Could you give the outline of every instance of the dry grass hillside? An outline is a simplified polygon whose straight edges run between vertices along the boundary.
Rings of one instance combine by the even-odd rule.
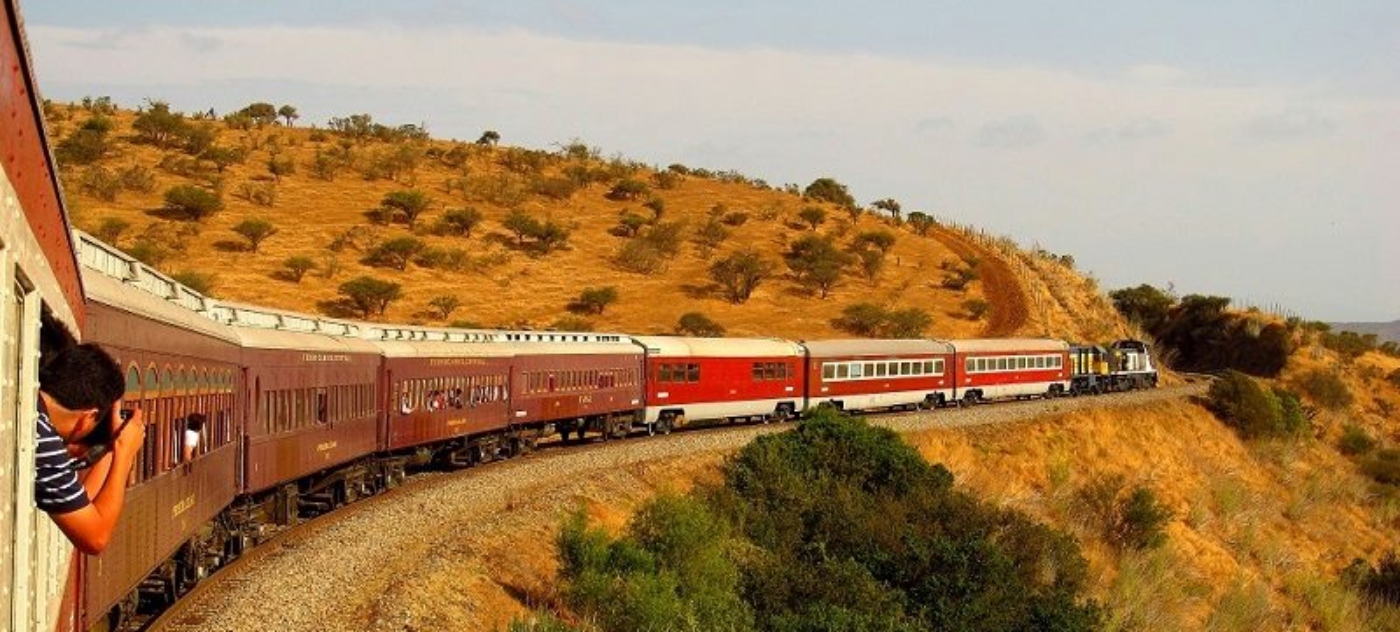
[[[922,309],[932,318],[925,335],[944,337],[1048,335],[1101,341],[1125,333],[1121,321],[1095,285],[1055,258],[1023,251],[1007,240],[988,239],[967,228],[944,223],[919,230],[885,212],[850,212],[839,205],[805,198],[792,185],[780,189],[735,173],[648,167],[574,142],[548,151],[420,138],[375,137],[275,124],[242,128],[222,120],[183,119],[188,128],[202,130],[197,143],[154,138],[132,127],[139,113],[116,109],[95,125],[93,108],[52,103],[47,114],[73,221],[79,228],[109,239],[170,274],[206,281],[217,298],[348,317],[338,286],[363,274],[402,285],[403,297],[372,319],[399,322],[542,328],[590,328],[641,333],[672,332],[681,314],[700,311],[736,335],[769,335],[803,339],[843,336],[832,324],[853,303],[873,303],[889,310]],[[793,242],[809,234],[828,236],[843,250],[851,250],[861,234],[884,230],[896,238],[871,275],[852,260],[826,298],[796,282],[781,257]],[[617,262],[633,237],[617,236],[620,219],[629,213],[679,227],[679,244],[654,273],[631,272]],[[728,302],[707,272],[715,261],[743,248],[759,251],[777,270],[744,303]],[[224,209],[197,222],[163,210],[166,192],[177,185],[193,185],[220,194]],[[523,247],[504,223],[516,210],[569,230],[567,245],[544,254],[527,240]],[[408,235],[421,239],[438,260],[410,263],[402,270],[362,263],[375,246]],[[393,192],[422,191],[430,201],[411,229],[404,220],[377,224],[366,216]],[[88,128],[109,126],[100,156],[90,162],[71,158],[62,144]],[[618,299],[600,314],[571,314],[566,307],[586,288],[616,287]],[[471,208],[483,217],[468,237],[435,230],[449,210]],[[248,219],[266,219],[277,230],[254,251],[233,228]],[[284,262],[301,255],[316,264],[299,282],[289,280]],[[629,198],[610,194],[623,181],[641,182],[647,189]],[[799,215],[811,206],[824,210],[827,219],[813,230]],[[460,304],[444,317],[430,303],[445,295]],[[708,249],[700,244],[705,226],[723,228]],[[648,205],[654,199],[664,206],[660,218]],[[991,307],[975,314],[982,299]]]

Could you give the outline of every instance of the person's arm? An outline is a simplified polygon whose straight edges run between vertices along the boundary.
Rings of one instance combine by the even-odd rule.
[[[132,417],[115,441],[112,453],[98,462],[93,468],[105,467],[105,472],[92,471],[83,483],[91,498],[90,504],[78,510],[60,514],[53,514],[52,518],[59,528],[78,549],[89,555],[99,555],[107,546],[121,514],[129,471],[142,444],[145,429],[141,411],[135,410]],[[113,409],[111,422],[114,428],[120,427],[119,406]],[[92,487],[98,488],[95,494],[91,491]],[[104,474],[100,478],[95,474]]]

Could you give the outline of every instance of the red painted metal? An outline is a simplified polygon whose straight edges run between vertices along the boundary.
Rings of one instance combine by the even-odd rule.
[[[0,164],[14,189],[31,230],[39,244],[80,327],[83,320],[83,293],[74,246],[59,184],[50,154],[42,117],[41,100],[36,91],[28,50],[22,32],[22,21],[12,0],[5,0],[6,26],[0,30],[0,128]]]
[[[802,357],[794,356],[715,357],[675,356],[649,356],[647,360],[647,400],[650,406],[662,408],[689,404],[759,400],[769,400],[787,397],[802,399]],[[660,380],[663,365],[678,366],[698,366],[699,381]],[[753,364],[771,364],[783,365],[786,377],[779,379],[754,379]]]

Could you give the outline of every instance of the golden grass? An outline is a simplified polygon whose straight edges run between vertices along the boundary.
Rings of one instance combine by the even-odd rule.
[[[869,301],[894,309],[919,307],[933,315],[930,337],[971,337],[981,334],[986,322],[969,320],[960,305],[966,300],[984,296],[981,282],[973,282],[964,293],[941,288],[941,263],[958,259],[952,247],[963,248],[956,235],[922,236],[870,213],[853,223],[845,213],[829,207],[829,219],[818,232],[835,236],[843,246],[861,232],[882,229],[899,235],[882,272],[874,284],[851,273],[826,300],[811,296],[786,277],[766,281],[746,304],[732,305],[707,290],[709,261],[688,241],[665,271],[651,277],[621,271],[609,262],[624,240],[607,233],[623,211],[651,214],[639,201],[619,202],[607,199],[608,185],[596,184],[559,203],[540,196],[526,196],[519,207],[540,217],[549,217],[573,227],[569,250],[537,258],[509,248],[501,221],[511,208],[447,192],[446,182],[464,173],[429,158],[401,181],[369,180],[347,167],[331,182],[315,179],[308,165],[317,151],[335,148],[339,137],[313,143],[310,129],[277,127],[244,132],[220,126],[220,146],[255,147],[243,163],[229,167],[223,177],[226,209],[199,225],[199,234],[162,267],[168,272],[196,271],[215,275],[215,297],[315,313],[320,303],[337,299],[339,283],[366,274],[401,283],[405,297],[391,305],[383,321],[431,324],[465,320],[489,326],[545,328],[566,314],[565,305],[586,287],[617,286],[620,299],[601,316],[591,318],[594,328],[639,333],[671,332],[684,312],[701,311],[726,327],[730,334],[810,339],[842,336],[830,323],[847,305]],[[353,227],[367,225],[363,212],[377,206],[386,193],[412,187],[431,194],[435,204],[417,223],[428,227],[448,208],[472,206],[482,211],[486,220],[471,239],[417,235],[432,246],[466,249],[475,259],[492,258],[496,264],[462,274],[425,269],[412,265],[404,272],[365,266],[358,261],[363,254],[348,250],[337,257],[341,270],[329,279],[313,271],[299,284],[274,278],[287,257],[306,254],[320,261],[332,239]],[[758,248],[779,264],[787,243],[805,233],[792,225],[800,208],[812,204],[782,191],[688,176],[673,190],[652,189],[666,204],[664,220],[686,220],[693,231],[717,203],[750,216],[719,250],[719,256],[740,247]],[[115,202],[104,202],[80,191],[81,167],[60,170],[76,226],[91,230],[108,217],[131,222],[122,245],[159,219],[152,215],[167,188],[192,181],[156,167],[167,153],[145,145],[119,141],[112,156],[101,163],[111,169],[140,164],[153,169],[157,181],[151,193],[122,192]],[[245,182],[266,182],[270,138],[278,138],[279,156],[296,162],[296,171],[276,185],[276,206],[262,207],[234,195]],[[1016,323],[1020,333],[1086,339],[1085,334],[1112,331],[1095,325],[1094,332],[1082,330],[1068,309],[1107,304],[1096,294],[1056,309],[1054,323]],[[255,253],[219,251],[216,243],[242,241],[231,229],[249,216],[270,219],[280,230]],[[503,177],[502,159],[516,149],[501,147],[473,151],[465,172],[474,178]],[[434,296],[457,295],[462,306],[445,321],[436,320],[427,306]],[[58,106],[67,118],[50,122],[57,138],[83,122],[87,114],[75,107]],[[370,228],[371,242],[410,233],[405,225]],[[115,137],[129,138],[134,112],[117,113]],[[1118,320],[1109,308],[1095,313],[1091,321]],[[351,150],[366,157],[381,148],[374,143]],[[547,167],[545,175],[557,175],[560,167]],[[433,140],[433,147],[446,148],[450,144]],[[635,176],[649,181],[649,169]]]

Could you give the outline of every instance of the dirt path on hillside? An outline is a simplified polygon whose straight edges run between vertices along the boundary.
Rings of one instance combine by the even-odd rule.
[[[961,236],[957,233],[942,227],[935,227],[932,233],[934,237],[963,259],[974,257],[980,262],[977,269],[986,300],[992,305],[988,321],[982,333],[984,337],[1013,337],[1026,322],[1030,312],[1025,293],[1004,259],[994,252]]]

